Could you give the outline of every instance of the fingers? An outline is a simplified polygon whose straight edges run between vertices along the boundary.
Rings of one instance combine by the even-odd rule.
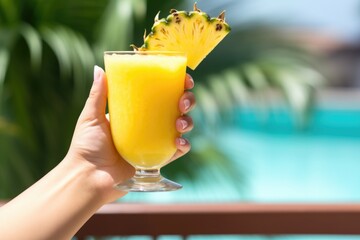
[[[178,139],[177,137],[175,141],[177,149],[177,150],[173,157],[172,157],[170,161],[173,161],[181,157],[190,151],[191,147],[190,143],[187,139],[180,137]],[[185,133],[191,131],[193,128],[193,122],[191,117],[187,116],[183,116],[179,118],[178,118],[176,122],[176,127],[177,131],[181,133]]]
[[[196,103],[195,101],[195,97],[193,93],[188,91],[185,91],[181,97],[179,103],[179,110],[183,115],[176,120],[176,128],[179,133],[184,133],[188,132],[192,130],[194,125],[191,117],[184,115],[190,111],[194,108]],[[177,150],[171,160],[172,161],[184,155],[190,151],[191,146],[188,140],[184,138],[180,137],[176,139],[176,144]],[[186,74],[185,83],[185,90],[193,89],[194,85],[194,82],[192,77],[188,74]]]
[[[176,139],[176,144],[177,150],[173,157],[172,157],[170,161],[173,161],[179,158],[189,152],[191,148],[191,146],[188,140],[184,138],[181,137]]]
[[[185,82],[185,89],[188,90],[193,88],[194,86],[194,81],[190,74],[187,73],[186,75]]]
[[[193,109],[196,103],[195,101],[195,97],[193,93],[191,92],[184,92],[184,93],[181,97],[179,103],[179,109],[182,114],[183,114],[187,113]]]
[[[188,91],[185,91],[183,95],[181,97],[179,101],[179,109],[182,114],[184,114],[190,111],[195,105],[195,97],[193,93]],[[188,90],[193,88],[194,86],[194,82],[192,77],[188,74],[186,74],[185,81],[185,90]]]
[[[193,93],[191,92],[185,91],[181,98],[180,99],[179,104],[179,108],[182,114],[186,113],[192,109],[195,105],[195,98]],[[194,82],[192,77],[188,74],[186,74],[185,83],[185,90],[188,90],[193,88],[194,86]]]
[[[183,116],[182,116],[176,120],[176,128],[179,133],[185,133],[191,131],[193,128],[193,121],[191,117],[185,115]]]
[[[86,119],[89,120],[95,119],[99,117],[104,117],[105,110],[106,106],[107,90],[106,76],[104,70],[97,66],[95,66],[94,69],[94,75],[93,84],[91,88],[89,96],[86,102],[85,106],[81,115],[81,117]]]

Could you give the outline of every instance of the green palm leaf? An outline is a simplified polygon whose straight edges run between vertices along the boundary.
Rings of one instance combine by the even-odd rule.
[[[99,27],[96,34],[97,36],[95,44],[95,51],[97,54],[97,61],[102,62],[103,55],[101,54],[105,51],[114,50],[130,50],[130,45],[133,40],[133,34],[135,30],[134,21],[136,19],[143,19],[146,14],[146,9],[145,0],[136,0],[138,1],[127,0],[119,1],[115,0],[111,0],[104,13],[100,22]]]
[[[8,50],[4,48],[0,48],[0,109],[1,111],[2,99],[1,101],[3,94],[3,85],[4,83],[7,70],[7,68],[9,61],[9,52]]]
[[[44,27],[41,29],[41,33],[45,42],[47,43],[55,54],[59,63],[60,73],[62,78],[69,78],[69,77],[71,73],[71,53],[69,50],[68,46],[67,46],[64,38],[59,30],[59,28],[51,27],[53,28],[48,27]]]
[[[38,33],[31,25],[24,23],[20,28],[19,32],[20,34],[25,40],[29,49],[30,53],[31,62],[32,68],[36,71],[38,71],[41,65],[42,51],[42,41],[40,36]]]
[[[6,0],[0,0],[0,26],[6,23],[11,23],[16,22],[19,18],[19,12],[16,5],[16,1]]]
[[[231,110],[239,106],[244,106],[248,105],[250,98],[252,103],[256,102],[268,109],[271,96],[268,92],[277,89],[281,91],[294,113],[295,120],[298,122],[299,126],[304,126],[314,100],[315,89],[324,81],[323,76],[309,66],[303,64],[303,67],[298,63],[294,64],[290,62],[285,64],[273,62],[264,63],[262,60],[258,62],[249,63],[230,68],[219,74],[206,78],[206,82],[198,86],[195,92],[198,98],[199,109],[204,117],[201,121],[210,120],[210,125],[219,124],[216,120],[225,119],[217,114],[226,115],[231,115]]]

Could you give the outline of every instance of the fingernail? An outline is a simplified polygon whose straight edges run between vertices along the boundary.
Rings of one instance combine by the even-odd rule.
[[[192,77],[190,76],[189,80],[191,81],[193,86],[194,86],[194,81]]]
[[[103,71],[99,66],[95,65],[94,68],[94,82],[97,81],[99,81],[101,79],[102,71]]]
[[[183,102],[185,107],[185,110],[188,110],[190,107],[191,103],[189,99],[185,99]]]
[[[180,145],[184,146],[186,144],[186,140],[182,138],[178,138],[179,142]]]
[[[187,121],[183,120],[180,120],[180,122],[182,126],[182,128],[183,130],[187,128],[188,126],[188,125]]]

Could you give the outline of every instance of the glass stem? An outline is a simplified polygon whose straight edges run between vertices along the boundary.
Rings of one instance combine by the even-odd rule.
[[[159,178],[161,177],[159,169],[136,169],[136,171],[134,177],[135,178],[141,179],[142,178]]]

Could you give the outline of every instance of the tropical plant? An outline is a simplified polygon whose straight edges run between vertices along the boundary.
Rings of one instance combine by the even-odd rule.
[[[69,145],[76,120],[82,108],[90,87],[92,68],[95,63],[102,65],[102,51],[107,50],[128,50],[130,43],[141,46],[141,37],[145,28],[149,29],[157,12],[161,9],[164,14],[170,9],[184,6],[182,1],[168,1],[132,0],[108,0],[104,1],[86,0],[65,0],[61,1],[45,0],[0,0],[0,198],[11,198],[50,170],[65,154]],[[195,91],[198,99],[198,110],[193,114],[197,127],[189,136],[192,140],[194,147],[192,152],[186,156],[189,161],[176,161],[164,170],[169,174],[180,176],[182,174],[201,182],[196,173],[198,168],[210,169],[206,177],[212,178],[216,176],[213,166],[227,173],[235,190],[244,177],[234,166],[226,153],[219,148],[212,133],[221,120],[231,116],[231,109],[239,105],[244,105],[252,99],[264,98],[269,89],[280,89],[300,119],[308,112],[314,93],[314,89],[321,76],[312,66],[312,62],[304,52],[278,37],[272,28],[233,26],[233,32],[227,38],[199,67],[196,72],[192,72],[197,84]]]
[[[225,40],[225,43],[219,47],[199,69],[200,75],[207,72],[204,84],[198,89],[197,96],[200,103],[201,109],[206,120],[210,121],[214,124],[219,117],[215,114],[220,113],[224,110],[229,113],[228,109],[233,109],[235,103],[239,106],[245,106],[251,103],[256,103],[269,110],[270,103],[274,93],[280,93],[287,102],[294,115],[295,124],[299,127],[305,126],[313,105],[314,98],[316,90],[324,81],[323,77],[315,67],[317,64],[314,57],[302,49],[288,41],[285,43],[281,33],[275,29],[253,26],[249,28],[238,29],[232,33],[232,36]],[[220,72],[211,72],[211,69],[220,69]],[[216,59],[223,59],[217,62]],[[240,46],[234,48],[230,46]]]
[[[63,1],[31,0],[27,1],[15,0],[1,0],[0,5],[0,168],[0,198],[7,198],[12,197],[46,173],[50,169],[64,156],[69,145],[75,123],[84,103],[90,87],[92,68],[100,57],[102,49],[107,47],[116,48],[125,48],[125,42],[130,41],[133,28],[133,19],[140,14],[145,14],[138,11],[144,8],[145,1],[94,1],[80,0],[76,1],[68,0]],[[102,37],[114,30],[117,32],[111,40]]]

